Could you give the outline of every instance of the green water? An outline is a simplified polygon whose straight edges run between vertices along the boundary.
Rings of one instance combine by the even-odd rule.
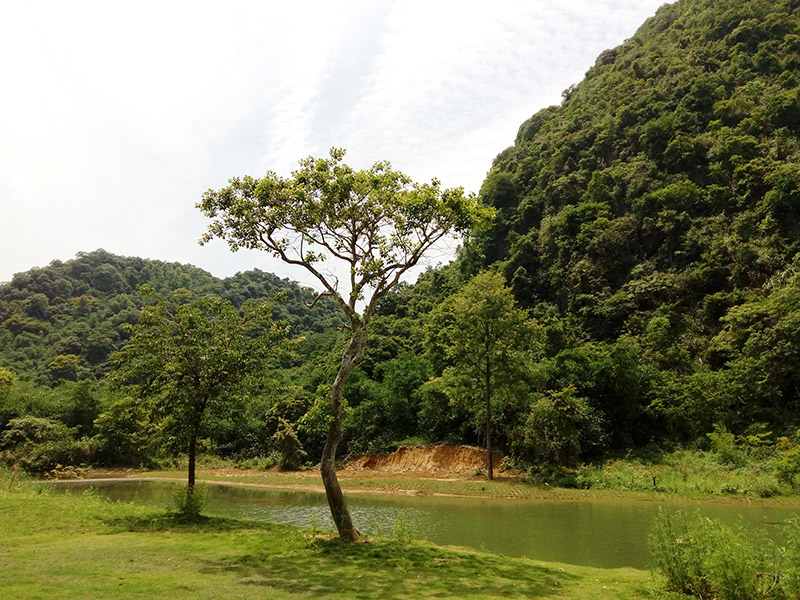
[[[749,527],[765,528],[772,534],[778,534],[779,525],[796,514],[799,509],[751,504],[694,503],[685,505],[672,502],[622,500],[514,500],[362,495],[350,494],[347,498],[355,523],[362,532],[373,535],[393,535],[406,532],[438,544],[470,547],[504,555],[607,568],[627,566],[646,569],[649,560],[646,537],[658,508],[700,510],[707,516],[732,524],[740,522]],[[206,512],[220,515],[324,529],[333,529],[324,494],[205,484],[197,487],[207,495]],[[73,482],[58,484],[63,489],[79,489],[91,486],[112,500],[169,506],[175,491],[183,488],[184,484],[160,481],[105,481],[101,482]]]

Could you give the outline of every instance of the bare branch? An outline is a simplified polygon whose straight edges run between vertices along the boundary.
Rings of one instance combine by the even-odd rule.
[[[313,309],[314,307],[321,298],[326,297],[331,297],[332,294],[328,292],[322,292],[317,295],[312,302],[303,302],[305,306],[309,309]]]
[[[331,297],[333,297],[342,308],[349,320],[357,319],[358,316],[354,309],[347,304],[337,290],[338,284],[338,279],[335,286],[307,260],[304,260],[302,256],[298,259],[293,258],[287,254],[280,244],[275,241],[272,237],[272,232],[266,231],[258,235],[268,249],[278,254],[281,259],[288,264],[301,266],[311,273],[323,286]]]

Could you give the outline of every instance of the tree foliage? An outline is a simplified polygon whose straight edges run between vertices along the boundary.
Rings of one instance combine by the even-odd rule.
[[[306,158],[288,179],[271,172],[261,179],[247,177],[231,179],[228,187],[218,191],[209,190],[197,206],[213,220],[202,242],[218,237],[226,240],[233,251],[244,248],[265,250],[289,264],[302,267],[317,279],[323,290],[321,296],[331,297],[341,308],[347,320],[350,338],[343,351],[340,367],[331,387],[331,422],[321,461],[322,476],[333,518],[341,537],[352,540],[357,538],[335,471],[336,449],[342,438],[342,391],[353,370],[363,357],[369,326],[378,303],[433,246],[448,234],[468,232],[488,215],[472,196],[465,195],[462,189],[442,189],[438,180],[424,185],[415,183],[385,162],[377,162],[368,170],[357,171],[343,163],[344,150],[333,148],[329,158]],[[347,282],[340,288],[341,278]]]
[[[124,330],[125,324],[136,323],[142,306],[154,301],[139,292],[139,286],[146,285],[164,297],[182,289],[198,296],[212,294],[222,297],[238,307],[248,300],[267,300],[277,293],[283,293],[283,301],[271,303],[274,319],[288,322],[294,336],[308,335],[310,344],[317,337],[342,323],[338,307],[327,299],[320,300],[311,311],[305,306],[316,297],[313,291],[288,280],[257,270],[247,271],[225,279],[218,279],[207,272],[192,266],[131,257],[123,257],[99,250],[80,254],[74,259],[66,262],[54,261],[48,266],[16,274],[10,283],[0,284],[0,364],[14,371],[21,379],[55,387],[61,380],[101,380],[108,370],[108,359],[113,352],[121,349],[130,334]]]
[[[526,458],[539,465],[550,467],[574,466],[580,458],[590,453],[593,447],[602,443],[602,425],[597,413],[585,399],[576,395],[576,388],[571,386],[564,389],[535,395],[524,429],[525,452],[530,453]]]
[[[608,424],[607,445],[618,449],[671,438],[686,441],[708,432],[716,420],[740,430],[755,420],[769,421],[780,431],[800,421],[795,364],[798,350],[795,325],[799,222],[797,173],[800,163],[800,130],[798,126],[800,23],[796,2],[684,0],[661,7],[625,44],[602,53],[583,81],[566,91],[561,105],[542,110],[523,123],[513,145],[497,156],[480,192],[484,201],[498,210],[493,224],[468,248],[463,260],[474,273],[492,264],[503,272],[522,307],[554,312],[573,332],[571,345],[550,356],[554,361],[548,386],[553,392],[572,384]]]
[[[493,478],[492,451],[493,414],[502,415],[512,405],[524,404],[534,380],[532,373],[537,343],[537,324],[528,320],[526,310],[517,308],[511,291],[506,287],[503,276],[495,272],[487,271],[476,276],[456,294],[452,296],[435,311],[430,323],[434,349],[444,356],[440,359],[445,366],[440,377],[431,381],[428,385],[443,390],[452,401],[464,404],[484,428],[487,451],[487,471],[489,479]]]
[[[195,461],[198,437],[205,422],[211,417],[219,417],[241,392],[246,379],[282,357],[288,346],[287,327],[272,320],[270,306],[265,303],[245,303],[240,312],[228,301],[212,296],[170,302],[151,292],[156,304],[144,307],[137,323],[128,327],[130,338],[124,348],[113,356],[114,371],[113,378],[117,384],[134,384],[137,397],[147,402],[148,412],[168,431],[178,444],[188,447],[189,460],[188,487],[193,488],[195,481]]]

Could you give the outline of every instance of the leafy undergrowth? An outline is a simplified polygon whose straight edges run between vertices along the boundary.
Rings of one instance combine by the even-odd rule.
[[[635,457],[609,461],[597,466],[584,466],[569,475],[569,483],[581,488],[594,489],[610,489],[624,491],[657,491],[692,497],[746,497],[750,498],[797,497],[797,492],[792,486],[780,481],[773,470],[762,461],[753,460],[737,464],[729,464],[721,461],[718,454],[711,452],[680,450],[663,455]]]
[[[800,598],[800,522],[796,517],[783,526],[783,543],[777,544],[762,531],[750,531],[740,525],[732,528],[716,520],[707,518],[699,512],[690,515],[681,510],[673,514],[661,510],[649,538],[650,547],[656,564],[666,577],[668,588],[704,598],[717,598],[721,600],[795,600]]]
[[[188,525],[151,507],[110,503],[89,494],[54,495],[0,483],[0,530],[4,531],[0,555],[0,597],[24,600],[43,598],[319,598],[568,598],[681,598],[657,591],[664,583],[647,572],[631,569],[607,570],[512,558],[395,539],[379,539],[353,545],[319,537],[297,528],[210,517]]]

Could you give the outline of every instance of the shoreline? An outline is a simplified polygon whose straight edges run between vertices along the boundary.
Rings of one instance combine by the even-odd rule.
[[[800,510],[800,497],[781,497],[765,498],[742,496],[685,495],[668,492],[650,492],[607,489],[585,489],[563,488],[525,483],[514,477],[498,478],[492,481],[455,475],[448,477],[433,477],[422,474],[400,473],[370,473],[349,471],[340,474],[340,481],[344,493],[360,495],[455,498],[516,501],[572,501],[581,500],[610,501],[622,499],[645,502],[701,504],[733,504],[796,507]],[[228,468],[206,468],[197,470],[197,482],[201,483],[324,494],[325,490],[317,471],[303,471],[295,472],[235,470]],[[122,469],[90,469],[85,478],[54,480],[62,484],[121,481],[161,481],[186,482],[184,472],[173,469],[161,471]]]

